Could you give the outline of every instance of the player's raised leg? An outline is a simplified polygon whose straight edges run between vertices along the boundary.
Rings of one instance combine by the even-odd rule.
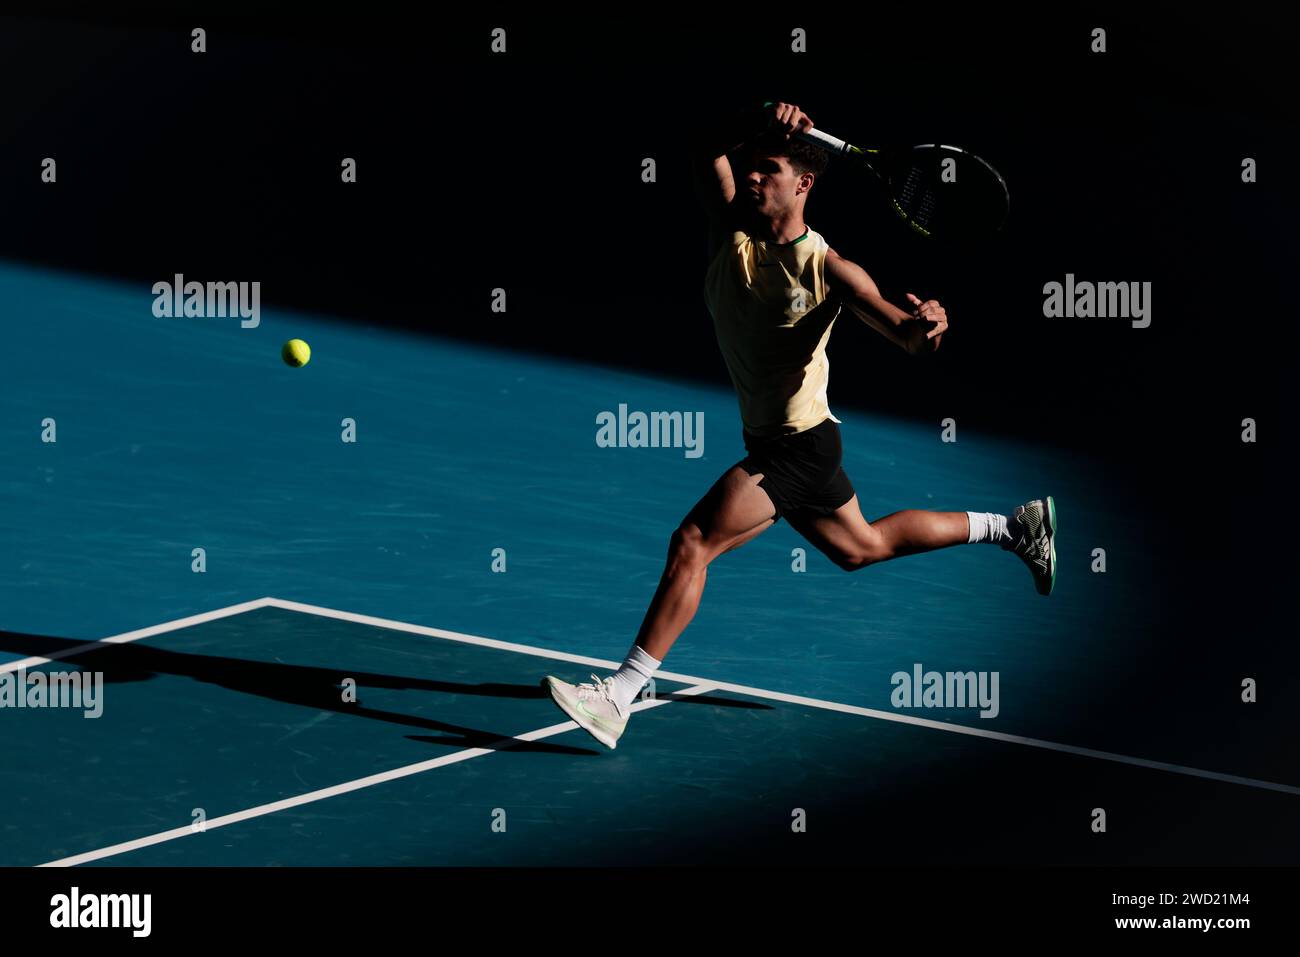
[[[559,708],[608,747],[613,748],[626,727],[629,706],[696,613],[706,580],[708,565],[721,554],[747,542],[775,523],[775,509],[766,492],[758,486],[763,474],[751,475],[736,465],[721,476],[671,535],[664,570],[630,653],[616,673],[603,679],[593,674],[593,682],[573,685],[548,675],[544,680]]]
[[[908,509],[893,513],[869,523],[862,515],[856,496],[830,514],[790,512],[788,522],[841,568],[853,571],[881,561],[956,545],[983,542],[995,544],[1018,555],[1030,569],[1039,594],[1049,595],[1054,585],[1056,561],[1055,548],[1056,518],[1054,501],[1051,496],[1016,507],[1011,516],[974,512],[945,512]]]

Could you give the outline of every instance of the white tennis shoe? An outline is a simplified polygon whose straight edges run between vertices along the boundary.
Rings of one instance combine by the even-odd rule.
[[[618,740],[625,730],[630,711],[619,706],[612,696],[613,677],[602,679],[592,673],[593,682],[573,685],[548,675],[542,680],[542,686],[548,688],[556,705],[581,727],[610,749],[616,748]]]

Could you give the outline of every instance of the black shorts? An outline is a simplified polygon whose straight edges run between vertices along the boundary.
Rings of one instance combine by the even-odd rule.
[[[829,514],[851,500],[855,492],[842,466],[842,447],[838,425],[829,418],[813,428],[795,434],[766,438],[743,432],[745,448],[750,454],[738,464],[750,475],[762,473],[764,477],[759,483],[776,507],[775,522],[785,513]]]

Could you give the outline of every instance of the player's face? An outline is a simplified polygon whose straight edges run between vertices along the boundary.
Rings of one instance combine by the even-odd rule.
[[[794,203],[800,178],[790,165],[788,158],[781,156],[774,156],[755,150],[748,156],[743,173],[737,186],[738,198],[757,213],[764,215],[777,215],[791,207]]]

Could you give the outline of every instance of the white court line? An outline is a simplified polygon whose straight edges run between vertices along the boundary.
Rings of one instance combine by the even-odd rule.
[[[206,821],[202,831],[196,831],[192,824],[103,848],[45,863],[39,867],[66,867],[79,865],[206,832],[210,830],[371,787],[470,759],[494,753],[493,748],[470,748],[437,758],[401,767],[226,815]],[[578,729],[574,721],[561,723],[514,736],[512,740],[530,742]],[[630,710],[636,712],[670,703],[672,699],[656,699],[636,703]],[[713,690],[713,685],[701,685],[671,693],[675,696],[700,694]],[[512,741],[508,737],[499,741]]]
[[[258,609],[267,606],[274,599],[262,598],[121,634],[88,642],[56,652],[48,657],[31,657],[14,662],[0,663],[0,674],[36,667],[57,660],[92,650],[104,644],[122,644]]]
[[[1108,761],[1296,795],[1300,795],[1300,787],[1070,745],[964,725],[799,696],[667,671],[655,671],[655,677],[692,685],[707,684],[713,688],[749,696],[888,721]],[[497,649],[579,663],[618,668],[622,663],[591,658],[364,615],[268,597],[264,603],[272,607],[410,633],[459,641]]]
[[[414,634],[473,644],[478,646],[564,661],[588,666],[618,668],[623,663],[609,660],[551,650],[393,620],[332,609],[324,607],[274,598],[260,599],[260,606],[271,607]],[[679,676],[671,676],[665,672],[655,672],[660,676],[676,680]],[[693,679],[685,683],[714,683],[709,681]]]
[[[720,690],[771,700],[1003,742],[1289,794],[1300,795],[1300,786],[1288,785],[978,728],[772,691],[659,670],[654,677],[696,686],[673,694],[692,694]],[[393,630],[585,665],[617,668],[621,663],[306,604],[268,597],[90,643],[52,656],[56,659],[105,642],[123,643],[263,607],[271,607]],[[492,749],[472,749],[254,808],[209,821],[207,827],[221,826],[413,774],[487,753]],[[190,835],[190,825],[133,841],[55,861],[41,866],[70,866]],[[572,721],[518,736],[521,740],[533,740],[577,728]],[[644,702],[633,707],[635,711],[667,703],[668,699]],[[16,669],[22,662],[2,667],[0,671]],[[38,664],[50,659],[27,659]]]

